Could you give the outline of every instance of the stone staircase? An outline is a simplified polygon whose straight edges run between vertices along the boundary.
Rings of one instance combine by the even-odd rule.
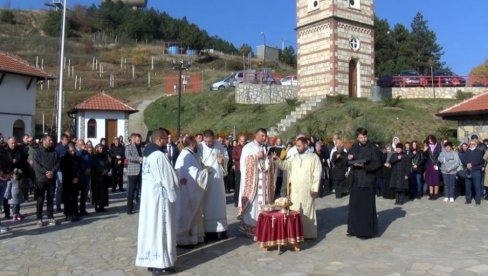
[[[279,122],[277,125],[277,131],[282,132],[286,131],[290,127],[299,120],[303,118],[307,115],[316,110],[325,104],[326,100],[326,96],[322,96],[318,97],[314,97],[308,98],[302,103],[293,111]]]

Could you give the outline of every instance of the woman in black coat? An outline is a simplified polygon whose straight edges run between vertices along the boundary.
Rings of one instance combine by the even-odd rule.
[[[65,221],[75,221],[79,220],[78,207],[77,209],[78,196],[80,188],[79,184],[80,168],[80,162],[79,158],[76,154],[76,150],[73,143],[69,143],[67,146],[67,153],[61,158],[60,163],[60,169],[63,176],[63,186],[62,195],[64,206]]]
[[[411,167],[410,162],[411,162],[409,157],[403,153],[403,146],[400,142],[396,146],[396,151],[390,158],[388,163],[391,164],[391,170],[390,187],[395,193],[395,204],[398,205],[405,203],[406,199],[406,194],[408,193],[409,185],[408,181]]]
[[[336,143],[336,151],[332,153],[331,160],[332,167],[331,172],[331,176],[332,184],[335,190],[335,194],[336,198],[341,198],[343,193],[343,188],[346,177],[345,175],[348,169],[347,152],[343,149],[342,141],[338,140]]]
[[[394,148],[393,150],[391,145],[386,145],[385,148],[385,152],[383,153],[382,160],[383,164],[384,164],[382,168],[382,178],[383,178],[381,191],[382,195],[383,198],[387,199],[391,199],[395,198],[394,192],[390,187],[390,179],[392,174],[391,169],[391,165],[389,162],[390,159],[393,154],[395,149]]]
[[[95,154],[91,158],[91,183],[92,199],[92,203],[95,207],[95,211],[98,212],[105,211],[104,207],[108,206],[108,186],[106,181],[110,167],[108,156],[104,151],[103,145],[99,144],[95,147]]]

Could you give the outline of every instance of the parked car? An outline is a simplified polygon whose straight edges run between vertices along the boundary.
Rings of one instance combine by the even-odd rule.
[[[298,85],[297,75],[289,75],[289,76],[283,77],[280,81],[281,85],[296,86]]]
[[[436,86],[457,86],[464,87],[466,84],[466,80],[462,77],[452,73],[453,72],[442,70],[438,70],[440,71],[434,71],[433,74],[433,84]]]
[[[420,75],[417,71],[413,70],[403,70],[397,75],[393,77],[393,86],[399,86],[403,87],[408,86],[424,86],[428,85],[428,81],[426,77]]]
[[[225,77],[224,78],[224,79],[214,82],[211,84],[210,89],[211,91],[227,89],[228,88],[233,88],[234,86],[235,78],[235,74],[237,73],[233,73]]]

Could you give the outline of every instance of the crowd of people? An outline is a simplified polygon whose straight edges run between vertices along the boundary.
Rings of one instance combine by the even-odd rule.
[[[96,212],[104,212],[109,202],[109,190],[123,192],[124,167],[127,167],[128,183],[129,191],[127,195],[127,213],[131,214],[134,202],[138,197],[136,192],[140,190],[140,179],[137,185],[137,176],[141,173],[132,166],[135,162],[137,168],[142,162],[142,155],[140,141],[140,135],[133,133],[130,144],[125,145],[122,137],[115,137],[109,145],[104,138],[95,146],[89,141],[73,138],[66,134],[62,134],[59,143],[54,145],[52,136],[44,135],[41,139],[36,141],[29,135],[24,135],[22,141],[18,142],[15,137],[9,137],[5,143],[4,138],[0,133],[0,195],[2,195],[2,210],[5,220],[22,221],[24,217],[21,213],[21,203],[31,200],[36,201],[36,211],[37,227],[44,227],[44,218],[47,218],[47,224],[52,227],[58,223],[55,219],[54,212],[63,212],[65,216],[65,221],[76,222],[83,216],[88,216],[87,203],[91,203]],[[47,214],[43,216],[43,207],[45,201]],[[0,227],[1,232],[7,231],[7,227]]]
[[[357,129],[356,142],[351,146],[336,132],[328,143],[299,133],[293,141],[285,144],[277,137],[268,137],[266,129],[258,128],[250,142],[246,137],[217,137],[211,129],[192,135],[185,134],[175,141],[166,129],[160,128],[149,134],[146,143],[141,143],[141,135],[133,132],[125,144],[123,137],[114,137],[110,143],[103,137],[97,145],[64,134],[55,146],[51,135],[45,135],[37,143],[27,134],[19,144],[13,136],[6,140],[0,134],[0,192],[5,220],[22,221],[21,204],[33,198],[36,202],[37,227],[43,227],[43,205],[46,200],[48,225],[56,225],[54,209],[65,214],[65,221],[75,222],[87,214],[87,202],[93,206],[96,212],[103,212],[109,203],[109,190],[124,192],[124,171],[127,176],[127,214],[131,216],[139,205],[139,226],[136,265],[147,267],[154,274],[173,273],[176,260],[176,246],[193,247],[199,243],[227,238],[226,194],[232,194],[241,232],[253,237],[258,216],[264,206],[271,204],[278,198],[288,198],[292,203],[290,209],[301,213],[304,239],[317,239],[317,223],[315,199],[333,193],[337,199],[349,193],[348,235],[364,238],[374,237],[377,231],[375,196],[393,199],[398,205],[427,196],[431,200],[437,200],[442,185],[444,194],[444,202],[453,202],[456,196],[464,194],[466,204],[481,204],[481,198],[488,199],[488,193],[484,187],[484,172],[488,159],[487,140],[481,142],[477,135],[472,135],[467,143],[463,143],[457,147],[445,139],[439,143],[434,135],[428,135],[424,141],[402,141],[397,137],[383,147],[368,140],[366,129]]]

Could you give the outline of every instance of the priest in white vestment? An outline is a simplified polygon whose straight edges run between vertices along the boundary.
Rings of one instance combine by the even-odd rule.
[[[240,231],[250,236],[254,236],[254,232],[261,205],[272,204],[274,200],[275,181],[274,172],[275,172],[274,165],[270,158],[267,154],[263,144],[266,140],[267,130],[260,128],[255,133],[255,139],[243,147],[240,160],[241,180],[237,213],[237,217],[240,222],[239,227]]]
[[[301,219],[303,227],[304,239],[317,239],[317,227],[316,210],[314,201],[318,193],[322,168],[320,160],[317,154],[313,153],[307,152],[308,144],[307,140],[302,137],[297,139],[296,144],[297,153],[285,160],[281,160],[273,156],[277,166],[287,172],[290,185],[290,200],[292,204],[290,209],[301,213]]]
[[[168,159],[162,150],[166,143],[168,131],[162,129],[158,129],[152,133],[152,143],[148,144],[143,153],[142,178],[142,182],[140,208],[138,230],[138,237],[136,263],[137,266],[146,267],[155,274],[175,273],[174,267],[177,258],[176,243],[175,202],[177,198],[179,188],[177,176]]]
[[[205,232],[205,241],[217,240],[227,238],[226,198],[225,194],[224,177],[227,173],[227,165],[229,158],[227,149],[220,143],[214,139],[214,133],[210,129],[203,132],[203,141],[198,146],[198,151],[197,153],[202,163],[209,171],[208,181],[203,203],[204,224]]]
[[[198,150],[198,145],[196,141],[193,137],[187,137],[184,143],[185,148],[182,149],[176,161],[175,166],[180,185],[180,192],[178,195],[176,203],[176,213],[177,223],[176,227],[177,235],[177,242],[178,246],[192,246],[203,242],[205,234],[203,219],[203,210],[202,205],[204,193],[207,185],[208,175],[208,171],[203,167],[201,162],[196,153]]]

